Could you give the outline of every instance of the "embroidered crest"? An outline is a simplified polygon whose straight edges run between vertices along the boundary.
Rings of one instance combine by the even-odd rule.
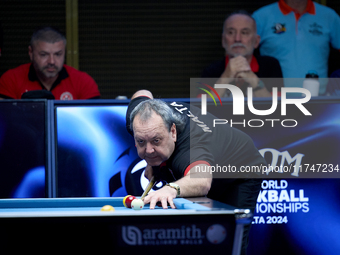
[[[274,33],[276,34],[280,34],[285,32],[286,30],[285,24],[281,23],[276,23],[272,28]]]
[[[310,33],[314,35],[319,36],[323,34],[322,30],[322,26],[318,24],[315,21],[313,24],[309,25],[310,29],[308,30],[309,32]]]
[[[61,94],[60,99],[61,100],[73,100],[73,97],[71,93],[69,92],[65,92]]]

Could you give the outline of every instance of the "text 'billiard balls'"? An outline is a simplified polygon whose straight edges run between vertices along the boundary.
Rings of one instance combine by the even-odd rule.
[[[136,200],[136,197],[131,195],[128,195],[124,197],[123,202],[124,206],[128,208],[131,208],[131,203],[135,198]]]
[[[102,211],[108,212],[112,212],[115,211],[114,207],[110,205],[106,205],[102,207],[101,210]]]
[[[139,199],[138,200],[137,198],[133,200],[131,204],[131,207],[135,210],[139,210],[143,209],[144,205],[144,204],[143,200]]]

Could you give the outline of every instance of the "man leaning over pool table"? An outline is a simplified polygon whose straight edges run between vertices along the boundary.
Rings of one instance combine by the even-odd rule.
[[[236,166],[238,170],[241,166],[266,165],[265,160],[258,151],[250,137],[244,133],[227,125],[221,125],[217,128],[212,128],[212,119],[217,118],[210,114],[200,116],[200,109],[181,102],[175,102],[167,103],[158,99],[153,99],[152,93],[147,90],[139,90],[132,97],[127,111],[126,120],[127,129],[134,137],[135,143],[139,157],[147,162],[145,177],[150,180],[153,176],[161,176],[168,184],[156,191],[149,193],[144,199],[145,204],[150,203],[150,209],[154,209],[158,201],[164,209],[168,208],[168,204],[175,209],[173,199],[177,197],[183,197],[206,196],[210,198],[236,207],[254,210],[261,183],[261,178],[250,178],[246,175],[242,178],[233,178],[232,173],[225,173],[224,178],[216,178],[207,171],[197,171],[197,169],[204,169],[209,166]],[[246,254],[250,224],[245,229],[242,247],[242,254]],[[207,125],[202,129],[202,122]]]

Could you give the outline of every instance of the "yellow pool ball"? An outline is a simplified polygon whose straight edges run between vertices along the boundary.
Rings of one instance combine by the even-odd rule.
[[[102,211],[108,212],[112,212],[115,211],[114,207],[110,205],[106,205],[102,207],[101,210]]]

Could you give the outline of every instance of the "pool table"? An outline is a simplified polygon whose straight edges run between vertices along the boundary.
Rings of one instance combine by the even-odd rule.
[[[219,254],[239,254],[243,231],[243,225],[251,222],[252,216],[248,209],[238,209],[225,204],[202,197],[196,198],[175,198],[176,209],[167,209],[157,208],[151,211],[147,205],[139,211],[123,207],[123,198],[115,198],[54,198],[32,199],[0,199],[0,249],[4,252],[0,254],[15,254],[19,252],[39,254],[45,254],[50,252],[68,254],[100,254],[106,252],[113,254],[124,251],[128,254],[184,254],[188,252],[195,254],[219,252]],[[100,210],[103,205],[111,205],[116,209],[112,212],[104,212]]]

